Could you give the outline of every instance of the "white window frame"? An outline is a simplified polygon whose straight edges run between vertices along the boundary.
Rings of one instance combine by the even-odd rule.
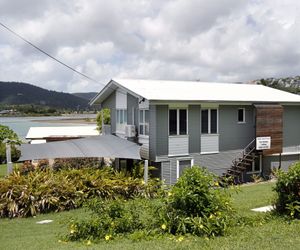
[[[127,109],[116,109],[116,132],[119,133],[125,134],[125,127],[127,124]],[[123,122],[121,124],[121,115],[122,117]]]
[[[181,158],[183,159],[178,159],[176,162],[176,176],[177,180],[180,176],[179,177],[180,172],[180,168],[179,170],[180,165],[180,161],[186,161],[190,160],[191,165],[191,169],[194,165],[194,159],[192,158],[193,159],[189,158],[187,159]]]
[[[149,115],[150,115],[149,113],[149,109],[140,109],[139,112],[139,127],[138,129],[139,133],[139,137],[140,135],[144,137],[149,137],[149,133],[148,135],[146,134],[145,133],[146,129],[146,125],[148,125],[148,130],[149,128],[149,123],[150,122],[146,123],[145,118],[146,117],[145,114],[147,110]],[[142,134],[140,130],[140,126],[143,126],[143,129],[144,133]],[[142,121],[141,123],[141,119],[140,114],[141,110],[143,115]],[[150,120],[150,117],[149,118]]]
[[[245,108],[238,108],[237,116],[237,120],[238,124],[242,124],[246,123],[246,112]],[[242,110],[243,110],[243,121],[239,121],[239,111]]]
[[[201,134],[206,135],[206,134],[210,134],[215,135],[219,133],[219,109],[217,108],[204,108],[200,110],[201,114]],[[206,133],[202,133],[202,111],[205,111],[203,110],[208,110],[208,132]],[[211,110],[216,110],[217,112],[217,129],[216,133],[211,133]]]
[[[188,114],[188,108],[169,108],[168,115],[168,130],[169,136],[184,136],[188,135],[189,131],[188,130],[188,123],[189,119]],[[169,117],[170,115],[170,110],[176,110],[177,114],[177,133],[174,135],[170,135],[170,128],[169,124],[170,120],[169,121],[170,117]],[[180,132],[180,110],[186,110],[186,134],[181,135]]]

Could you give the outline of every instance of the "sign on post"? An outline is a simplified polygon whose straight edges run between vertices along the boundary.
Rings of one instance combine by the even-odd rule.
[[[270,149],[271,147],[271,137],[256,137],[256,150],[263,150]]]

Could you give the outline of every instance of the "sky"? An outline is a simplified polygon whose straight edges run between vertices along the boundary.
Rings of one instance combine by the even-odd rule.
[[[147,0],[27,0],[0,0],[0,21],[34,44],[60,60],[97,81],[93,82],[71,71],[29,46],[0,26],[0,81],[22,81],[52,90],[68,92],[80,92],[99,91],[111,78],[124,78],[209,81],[224,82],[244,82],[260,78],[296,76],[300,74],[300,1],[295,0]]]

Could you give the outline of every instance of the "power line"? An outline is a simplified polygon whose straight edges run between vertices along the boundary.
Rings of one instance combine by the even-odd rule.
[[[2,23],[0,21],[0,25],[13,34],[31,46],[39,51],[52,59],[65,67],[66,67],[76,73],[84,77],[89,80],[94,82],[99,84],[99,82],[83,73],[79,71],[68,65],[60,60],[49,54],[49,53],[35,45],[31,42],[20,35]],[[103,83],[100,83],[102,85],[105,86]]]
[[[96,80],[81,72],[68,65],[60,60],[51,55],[47,52],[35,45],[31,42],[23,37],[7,26],[0,22],[0,26],[1,26],[28,44],[39,51],[65,67],[82,76],[89,80],[94,82],[100,84],[105,87],[106,85],[97,81]],[[121,92],[119,89],[119,93],[124,94],[122,95],[127,95],[127,93],[121,90]],[[114,89],[110,87],[107,88],[110,88],[114,90]]]

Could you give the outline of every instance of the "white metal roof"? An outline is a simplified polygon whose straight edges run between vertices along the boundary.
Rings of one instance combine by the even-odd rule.
[[[108,87],[103,89],[96,98],[102,99],[100,95],[105,94],[105,89],[115,88],[115,86],[109,87],[109,85],[114,85],[115,83],[136,94],[149,100],[183,101],[193,101],[216,102],[261,102],[300,103],[300,96],[283,91],[261,85],[251,84],[229,83],[202,82],[194,81],[176,81],[154,80],[121,79],[114,79],[108,83]]]
[[[72,126],[52,127],[31,127],[28,132],[26,136],[26,139],[39,139],[53,137],[80,137],[91,136],[95,136],[99,135],[99,132],[96,125],[90,125],[88,126]]]

